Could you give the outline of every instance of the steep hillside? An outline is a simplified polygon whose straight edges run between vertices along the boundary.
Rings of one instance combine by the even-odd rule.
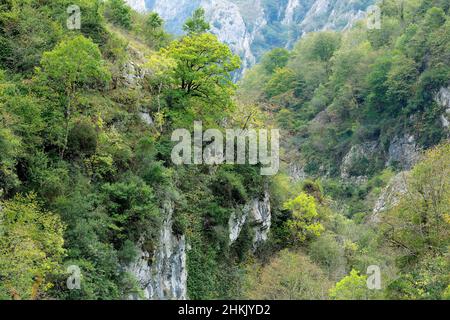
[[[183,1],[147,1],[145,7],[157,7],[180,20],[166,23],[177,35],[168,34],[162,18],[155,12],[137,13],[122,0],[8,0],[0,2],[0,299],[92,299],[102,300],[135,299],[450,299],[450,131],[450,3],[445,0],[383,0],[381,29],[368,29],[364,20],[343,31],[308,32],[290,48],[270,49],[237,85],[232,79],[242,63],[238,56],[212,32],[201,8],[188,15]],[[366,2],[344,1],[239,1],[201,2],[216,19],[214,29],[224,28],[236,49],[247,50],[256,56],[272,46],[288,46],[297,36],[277,42],[290,25],[302,26],[300,32],[332,27],[345,28]],[[283,163],[280,171],[266,176],[269,157],[273,164]],[[254,34],[246,43],[239,42],[245,34]],[[194,10],[199,2],[184,3]],[[243,33],[232,29],[237,24]]]
[[[434,299],[448,296],[450,268],[447,245],[449,240],[449,151],[448,146],[449,132],[450,38],[449,2],[445,1],[405,1],[400,3],[394,0],[381,2],[381,29],[368,29],[364,21],[344,32],[319,32],[306,35],[295,46],[293,50],[276,49],[265,55],[260,63],[247,73],[240,85],[239,94],[240,98],[260,105],[272,116],[274,123],[282,129],[284,173],[278,177],[289,188],[313,179],[320,184],[325,195],[333,198],[332,207],[358,225],[343,226],[332,217],[337,226],[325,226],[325,234],[306,246],[311,258],[342,280],[329,292],[332,299],[377,299],[379,292],[366,290],[364,274],[371,263],[380,267],[387,282],[383,297],[410,298],[416,297]],[[296,274],[291,262],[295,259],[285,252],[253,279],[250,296],[263,299],[271,297],[270,293],[279,286],[272,287],[269,278],[278,278],[280,282],[286,281],[282,271]],[[344,263],[341,259],[347,259],[347,276],[343,278],[339,274]],[[298,274],[303,281],[310,282],[309,278]],[[305,199],[297,199],[303,201],[303,208],[308,207]],[[340,245],[349,246],[340,253]],[[286,293],[279,293],[283,297],[289,297],[285,286]],[[372,244],[367,236],[377,239]],[[309,216],[305,208],[302,216]],[[268,279],[257,280],[260,275]],[[438,245],[435,236],[441,239]],[[303,266],[308,269],[308,260]],[[323,288],[317,288],[318,295]]]
[[[203,121],[204,128],[222,128],[223,119],[228,118],[230,127],[239,126],[246,115],[238,110],[233,98],[235,89],[230,73],[239,67],[239,59],[213,35],[195,30],[188,36],[169,42],[159,17],[135,15],[122,1],[53,1],[8,1],[0,5],[0,207],[0,299],[136,299],[229,298],[236,296],[240,283],[240,266],[266,239],[271,217],[268,181],[260,175],[258,166],[177,165],[171,161],[172,133],[177,128],[192,128],[194,120]],[[81,8],[81,29],[67,29],[68,7],[75,3]],[[235,219],[242,221],[235,227]]]

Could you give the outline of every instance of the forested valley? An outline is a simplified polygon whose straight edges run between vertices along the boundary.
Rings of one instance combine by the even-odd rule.
[[[291,49],[279,48],[269,51],[237,83],[232,80],[241,67],[241,59],[214,35],[201,7],[186,20],[181,37],[165,32],[163,19],[155,12],[144,14],[133,11],[123,0],[0,0],[0,299],[44,300],[195,299],[230,299],[285,300],[450,299],[450,17],[448,0],[380,0],[381,28],[369,28],[363,19],[347,30],[311,32],[303,36]],[[174,146],[171,132],[182,127],[192,132],[195,121],[201,121],[204,129],[280,129],[280,172],[273,176],[260,175],[261,164],[175,165],[170,157]],[[71,22],[79,13],[80,26]],[[380,277],[370,285],[373,275]]]

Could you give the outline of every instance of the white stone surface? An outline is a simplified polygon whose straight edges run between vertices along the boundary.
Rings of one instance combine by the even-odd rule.
[[[173,220],[173,204],[167,201],[163,208],[164,220],[162,228],[160,232],[159,244],[153,255],[140,248],[138,257],[134,263],[127,267],[127,271],[134,275],[139,283],[146,299],[155,300],[183,300],[187,299],[187,287],[186,250],[186,241],[184,235],[175,235],[172,230]],[[131,299],[137,299],[138,295],[132,295]]]
[[[250,223],[254,232],[253,245],[253,249],[256,250],[258,246],[267,241],[271,225],[271,215],[270,196],[267,190],[262,200],[257,198],[253,199],[245,205],[241,212],[236,212],[232,214],[229,220],[229,232],[230,244],[237,240],[245,223]]]
[[[450,120],[449,122],[450,116],[450,87],[446,88],[442,87],[435,97],[435,101],[439,104],[444,107],[445,111],[444,110],[444,114],[441,115],[441,121],[444,128],[448,129],[449,128]]]
[[[369,217],[368,222],[371,223],[379,223],[381,218],[382,213],[392,208],[397,205],[402,195],[404,195],[407,191],[407,184],[408,172],[401,172],[394,177],[393,177],[389,183],[382,191],[380,195],[375,204],[372,215]]]

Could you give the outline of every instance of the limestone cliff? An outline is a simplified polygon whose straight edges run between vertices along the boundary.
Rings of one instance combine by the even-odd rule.
[[[184,235],[175,235],[172,230],[173,220],[173,204],[170,202],[166,202],[163,208],[164,220],[160,234],[158,246],[153,252],[149,252],[145,247],[144,243],[139,244],[139,249],[137,258],[131,265],[127,267],[127,271],[133,275],[137,280],[141,290],[143,291],[145,299],[158,300],[187,299],[187,287],[186,283],[187,279],[186,258],[186,241]],[[130,298],[135,299],[139,298],[139,294],[134,294]]]
[[[231,216],[229,220],[229,235],[230,243],[235,242],[238,238],[244,225],[248,222],[251,226],[254,234],[253,241],[253,249],[256,250],[258,246],[267,241],[271,225],[271,215],[270,196],[267,190],[263,199],[254,198],[242,208],[244,209],[237,209]]]

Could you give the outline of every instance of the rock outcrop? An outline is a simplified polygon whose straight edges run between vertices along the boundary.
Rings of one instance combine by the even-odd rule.
[[[367,176],[364,174],[371,170],[370,169],[369,166],[374,165],[376,156],[379,150],[378,143],[377,141],[372,141],[352,146],[350,150],[345,156],[342,161],[340,169],[341,173],[341,178],[346,180],[350,179],[358,184],[367,180]]]
[[[163,208],[164,218],[163,225],[160,234],[158,246],[153,253],[146,251],[141,244],[139,251],[138,257],[134,263],[127,267],[127,271],[135,276],[144,294],[144,298],[154,300],[171,300],[176,299],[180,300],[187,299],[187,287],[186,250],[186,240],[184,235],[175,235],[172,230],[173,220],[173,204],[167,201]],[[138,299],[140,295],[134,294],[129,298]]]
[[[369,223],[379,223],[382,213],[392,208],[399,203],[399,201],[403,195],[407,192],[407,186],[408,172],[404,171],[399,173],[391,179],[389,183],[382,191],[378,199],[376,200],[373,211],[368,220]]]
[[[234,211],[232,213],[229,219],[229,237],[230,243],[234,243],[238,238],[240,234],[242,229],[247,221],[248,215],[248,210],[247,206],[243,208],[245,209],[238,208]]]
[[[187,247],[185,235],[175,235],[172,230],[173,222],[173,204],[167,201],[163,208],[164,220],[157,247],[153,252],[146,251],[144,243],[139,244],[138,256],[135,261],[126,267],[126,271],[133,275],[137,280],[143,295],[136,293],[131,295],[129,299],[137,299],[164,300],[175,299],[180,300],[187,299],[187,279],[186,256]],[[255,250],[263,243],[267,241],[271,225],[271,216],[270,197],[268,191],[266,191],[263,199],[255,198],[248,203],[240,210],[236,210],[229,219],[229,235],[230,243],[235,242],[238,238],[244,225],[249,223],[253,231],[254,236],[253,241],[253,249]]]
[[[415,137],[413,135],[405,134],[406,135],[396,137],[391,141],[388,152],[388,156],[387,165],[392,165],[398,169],[405,170],[410,170],[419,160],[421,151],[419,146],[417,145]]]
[[[307,179],[307,175],[304,168],[301,164],[293,163],[288,166],[288,174],[290,178],[293,182],[296,182]]]
[[[267,241],[271,225],[271,217],[270,196],[268,191],[266,191],[263,199],[256,198],[247,203],[242,210],[237,209],[230,217],[229,222],[229,235],[230,243],[235,242],[238,238],[245,223],[249,223],[254,233],[253,244],[253,249],[255,250],[263,243]]]
[[[444,112],[441,116],[441,121],[442,125],[446,130],[450,130],[449,128],[450,122],[450,87],[446,88],[442,87],[435,97],[435,101],[444,108]]]
[[[303,32],[309,32],[323,30],[341,30],[350,28],[355,21],[365,18],[367,7],[354,5],[350,2],[345,0],[318,0],[314,2],[302,21],[300,26]]]
[[[201,5],[208,14],[208,20],[213,22],[211,25],[211,31],[218,36],[219,40],[228,44],[233,52],[241,57],[242,61],[242,71],[246,70],[256,63],[256,59],[251,49],[251,44],[255,35],[255,32],[249,32],[243,17],[240,12],[239,7],[235,4],[226,0],[218,0],[214,1],[202,1]]]
[[[129,44],[126,50],[127,51],[128,59],[124,63],[119,66],[120,74],[120,78],[116,80],[120,83],[118,84],[125,86],[129,88],[140,88],[142,85],[142,81],[146,75],[150,71],[144,67],[146,60],[144,54],[130,44]]]

